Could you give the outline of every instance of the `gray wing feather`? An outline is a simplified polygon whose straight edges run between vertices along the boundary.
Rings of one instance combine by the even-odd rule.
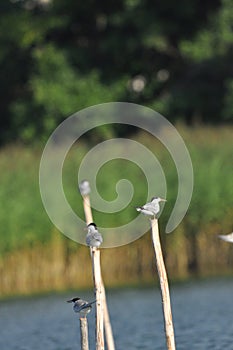
[[[93,242],[97,241],[101,243],[103,242],[103,239],[101,235],[98,231],[98,230],[93,231],[95,232],[89,232],[86,237],[86,244],[89,246],[93,244]]]
[[[94,235],[93,233],[93,238],[101,242],[103,241],[101,234],[97,231],[95,231]]]
[[[148,203],[144,205],[143,208],[149,211],[151,211],[155,213],[158,213],[160,209],[158,204],[150,203]]]

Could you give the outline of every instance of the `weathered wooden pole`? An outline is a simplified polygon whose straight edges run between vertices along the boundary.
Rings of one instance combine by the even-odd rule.
[[[103,302],[103,290],[101,277],[100,262],[100,251],[97,247],[93,247],[91,248],[92,252],[92,263],[93,279],[95,288],[96,308],[96,350],[104,350],[104,316],[103,311],[104,313]]]
[[[93,278],[95,287],[96,305],[96,350],[104,349],[104,341],[103,324],[104,324],[106,340],[108,350],[115,350],[115,346],[114,341],[110,319],[108,309],[104,284],[102,278],[101,272],[100,257],[100,250],[94,247],[90,247],[90,251],[92,259],[92,264]],[[83,180],[79,186],[80,192],[83,198],[83,204],[86,222],[87,225],[93,222],[93,218],[91,209],[89,193],[90,193],[90,186],[87,180]]]
[[[101,278],[102,284],[102,290],[104,313],[104,324],[106,341],[108,350],[115,350],[115,346],[112,329],[109,313],[107,303],[105,289],[103,282],[103,281]]]
[[[88,333],[88,325],[86,316],[80,316],[79,321],[80,319],[80,326],[81,344],[81,350],[89,350]]]
[[[166,270],[164,262],[163,257],[160,240],[158,223],[158,219],[151,219],[152,239],[155,253],[156,263],[160,284],[162,301],[164,318],[164,324],[166,337],[167,349],[170,350],[176,350],[175,343],[174,330],[172,316],[170,297],[169,288]]]

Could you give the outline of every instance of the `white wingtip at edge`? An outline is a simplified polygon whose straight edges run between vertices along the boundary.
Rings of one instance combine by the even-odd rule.
[[[229,233],[231,234],[223,235],[218,235],[219,238],[227,242],[233,243],[233,233]]]

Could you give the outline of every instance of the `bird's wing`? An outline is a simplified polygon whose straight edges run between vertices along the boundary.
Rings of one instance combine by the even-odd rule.
[[[98,231],[95,231],[93,235],[93,237],[94,239],[99,241],[102,242],[103,240],[102,236],[101,235]]]
[[[87,234],[86,237],[86,244],[89,245],[90,245],[92,238],[91,234]]]
[[[81,310],[87,309],[88,308],[92,308],[92,304],[91,306],[92,303],[89,303],[87,302],[81,306],[80,309]]]
[[[77,309],[78,312],[87,307],[88,303],[88,302],[83,300],[79,300],[77,304],[76,304],[78,307],[78,311]]]
[[[143,209],[157,213],[158,211],[159,213],[159,206],[158,204],[150,203],[146,203],[143,207]]]
[[[227,242],[229,242],[233,243],[233,233],[229,233],[231,234],[223,235],[218,235],[219,238]]]
[[[86,243],[89,247],[92,243],[93,245],[93,241],[99,241],[101,244],[103,241],[103,239],[100,233],[96,230],[95,232],[89,233],[87,234],[86,239]]]
[[[91,302],[86,302],[86,303],[83,307],[83,308],[87,308],[92,307],[92,304],[96,303],[96,300],[95,300]]]

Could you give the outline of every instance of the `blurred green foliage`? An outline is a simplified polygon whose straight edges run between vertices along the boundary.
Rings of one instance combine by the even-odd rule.
[[[233,13],[232,0],[175,1],[127,0],[95,2],[90,0],[83,2],[72,0],[43,1],[39,0],[2,0],[0,6],[0,72],[1,76],[0,95],[0,109],[1,121],[0,140],[1,144],[17,140],[31,142],[45,139],[58,124],[68,116],[85,107],[95,104],[112,101],[127,101],[146,105],[154,108],[171,120],[183,120],[189,123],[206,122],[216,123],[232,121],[233,41],[232,27]],[[120,136],[122,131],[118,127],[117,132]]]
[[[17,101],[12,104],[12,113],[17,116],[15,123],[18,130],[21,128],[21,136],[23,140],[28,141],[36,140],[38,135],[45,136],[49,135],[58,126],[65,116],[69,116],[75,111],[85,108],[86,106],[98,104],[100,101],[105,102],[111,101],[118,96],[119,87],[121,83],[111,85],[111,89],[107,86],[101,83],[98,70],[94,70],[83,76],[79,71],[72,68],[67,59],[65,52],[56,48],[49,43],[48,45],[33,51],[33,56],[35,67],[35,71],[28,82],[31,92],[31,102]],[[28,115],[31,115],[30,121],[28,123]]]
[[[191,203],[187,213],[180,227],[183,233],[177,236],[178,241],[183,234],[188,235],[192,233],[198,234],[205,226],[218,223],[224,233],[233,228],[229,224],[233,209],[232,164],[232,128],[222,128],[216,129],[208,128],[191,130],[183,127],[178,129],[183,137],[190,152],[194,170],[194,189]],[[0,167],[4,170],[1,175],[0,196],[2,205],[0,209],[0,254],[21,247],[26,247],[37,242],[49,242],[54,232],[54,227],[47,216],[42,204],[39,191],[38,174],[39,163],[41,154],[37,150],[24,147],[7,147],[0,152]],[[110,214],[102,213],[96,210],[92,212],[98,225],[104,227],[124,224],[132,220],[138,214],[132,205],[143,204],[147,198],[147,185],[146,178],[141,169],[135,164],[129,161],[116,159],[104,165],[97,176],[96,185],[100,195],[107,201],[115,199],[117,194],[115,186],[120,179],[125,178],[132,182],[134,189],[133,200],[126,209],[118,213]],[[167,222],[177,197],[177,174],[175,166],[166,149],[152,137],[147,134],[139,133],[135,139],[151,149],[159,160],[166,175],[168,199],[160,219],[160,224],[164,227]],[[71,150],[66,158],[63,169],[63,186],[68,201],[75,212],[84,219],[82,199],[77,189],[77,169],[89,148],[88,144],[83,143]]]

